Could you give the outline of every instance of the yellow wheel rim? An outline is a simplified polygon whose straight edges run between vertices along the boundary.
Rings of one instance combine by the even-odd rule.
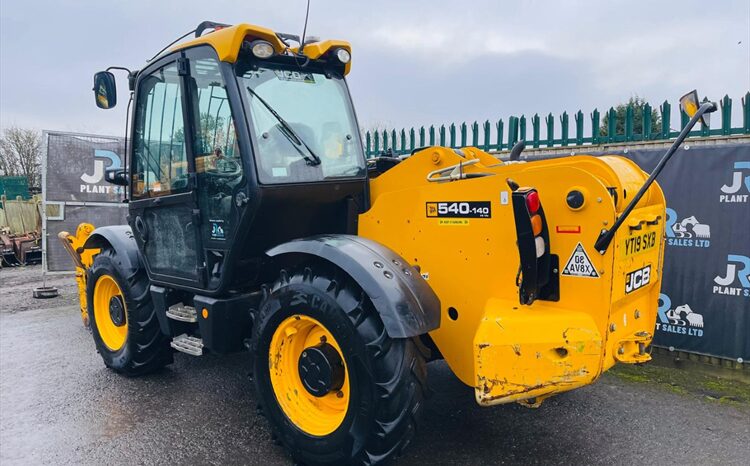
[[[304,315],[294,315],[284,320],[274,332],[269,349],[269,369],[272,386],[277,400],[282,410],[292,423],[308,434],[315,436],[324,436],[333,432],[341,425],[348,410],[350,395],[348,372],[340,347],[329,331],[319,321]],[[299,361],[303,351],[322,342],[330,344],[336,350],[344,365],[344,375],[343,384],[339,390],[330,392],[320,397],[312,395],[303,384],[299,371]]]
[[[124,298],[121,290],[114,278],[108,275],[102,275],[95,283],[93,295],[93,302],[95,323],[100,337],[107,348],[112,351],[118,351],[123,347],[127,336],[127,313]],[[115,306],[115,311],[118,304],[111,301],[118,300],[122,308],[122,314],[120,319],[111,312],[111,306]]]

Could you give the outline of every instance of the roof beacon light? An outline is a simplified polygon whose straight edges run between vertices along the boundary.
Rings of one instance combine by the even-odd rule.
[[[335,53],[335,54],[337,58],[341,63],[346,64],[350,62],[351,58],[350,52],[343,48],[338,48]]]
[[[274,53],[274,49],[271,43],[263,40],[256,40],[251,43],[251,48],[252,54],[256,57],[261,59],[265,59],[271,57]]]

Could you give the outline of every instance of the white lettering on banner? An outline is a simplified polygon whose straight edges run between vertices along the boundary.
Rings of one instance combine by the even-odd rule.
[[[742,297],[750,297],[750,257],[736,254],[729,254],[727,257],[726,271],[724,276],[718,275],[714,277],[714,284],[712,288],[712,294]]]
[[[741,192],[746,191],[750,192],[750,175],[746,175],[750,169],[750,161],[739,161],[734,163],[730,184],[724,184],[720,189],[723,194],[719,194],[719,202],[724,203],[747,203],[749,195]]]
[[[109,193],[124,194],[124,189],[120,186],[104,185],[100,185],[80,184],[80,193],[101,194],[111,194]]]
[[[667,333],[679,334],[697,337],[703,337],[704,320],[703,315],[693,311],[687,303],[676,307],[672,309],[671,299],[665,294],[660,294],[658,311],[658,320],[656,323],[656,330]]]
[[[705,248],[710,247],[711,228],[709,224],[702,223],[694,216],[690,216],[678,221],[679,217],[676,211],[671,208],[666,208],[667,217],[666,228],[667,246]]]

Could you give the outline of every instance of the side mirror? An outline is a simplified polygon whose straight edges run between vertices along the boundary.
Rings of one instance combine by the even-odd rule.
[[[93,90],[95,94],[95,102],[98,107],[104,109],[114,108],[117,102],[116,87],[116,83],[114,75],[110,72],[106,71],[96,72],[94,76],[94,85]]]
[[[105,179],[108,183],[120,186],[128,186],[129,182],[128,177],[126,171],[122,168],[110,168],[105,170]]]
[[[682,110],[691,118],[696,115],[701,104],[696,90],[693,90],[680,98],[680,105]],[[701,123],[704,128],[710,128],[710,112],[705,112],[700,118]]]

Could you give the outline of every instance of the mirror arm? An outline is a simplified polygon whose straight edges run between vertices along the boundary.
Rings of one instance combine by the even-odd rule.
[[[677,138],[669,149],[659,162],[647,180],[614,223],[611,229],[603,229],[595,243],[595,248],[601,255],[605,254],[607,249],[619,228],[634,208],[662,170],[667,162],[673,155],[679,147],[695,125],[705,113],[711,113],[717,110],[717,103],[707,102],[702,104],[696,113],[690,120],[680,133]]]
[[[107,68],[106,67],[106,71],[115,70],[122,70],[127,72],[130,74],[131,72],[132,71],[127,68],[119,66],[111,66]]]

